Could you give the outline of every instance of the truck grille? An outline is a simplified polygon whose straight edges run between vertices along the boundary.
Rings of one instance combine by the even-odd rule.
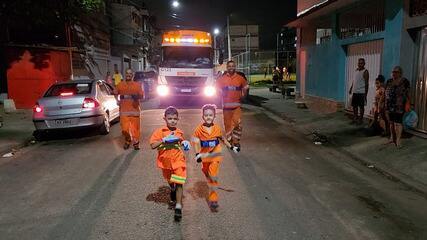
[[[195,86],[199,86],[204,85],[207,79],[206,77],[184,77],[170,76],[166,76],[166,80],[168,84],[168,85],[175,86],[186,86],[190,87]]]

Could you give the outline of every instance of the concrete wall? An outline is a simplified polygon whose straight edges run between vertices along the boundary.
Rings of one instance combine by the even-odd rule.
[[[391,71],[393,67],[400,64],[401,49],[403,29],[403,0],[394,0],[392,1],[386,1],[385,10],[385,15],[386,19],[385,24],[385,33],[383,57],[383,69],[385,76],[390,76]]]
[[[331,16],[334,23],[332,27],[332,37],[330,41],[319,45],[315,45],[315,28],[308,29],[308,31],[303,31],[301,38],[303,48],[307,53],[307,65],[305,90],[308,95],[318,96],[339,102],[344,102],[345,82],[345,51],[341,46],[336,31],[336,16],[335,14]]]

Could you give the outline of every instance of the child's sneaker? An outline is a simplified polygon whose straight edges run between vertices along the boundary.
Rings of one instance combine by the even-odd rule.
[[[134,150],[138,151],[139,149],[140,151],[140,147],[139,142],[134,144],[133,143]]]
[[[210,201],[208,202],[209,208],[210,208],[212,212],[217,212],[219,207],[219,205],[217,201]]]
[[[182,219],[182,209],[180,208],[175,208],[175,212],[174,219],[177,223],[178,222]]]
[[[129,143],[125,143],[123,147],[125,151],[126,150],[129,149],[130,145]]]

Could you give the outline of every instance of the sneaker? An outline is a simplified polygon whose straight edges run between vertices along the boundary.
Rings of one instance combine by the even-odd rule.
[[[129,143],[125,143],[123,147],[125,151],[126,150],[129,149],[130,145]]]
[[[138,151],[139,150],[140,150],[139,142],[134,144],[133,143],[134,150]]]
[[[178,222],[182,219],[182,209],[179,209],[175,208],[175,212],[174,219],[177,223]]]
[[[208,202],[209,208],[210,208],[212,212],[216,212],[219,210],[217,210],[219,207],[219,205],[217,201],[210,201]]]

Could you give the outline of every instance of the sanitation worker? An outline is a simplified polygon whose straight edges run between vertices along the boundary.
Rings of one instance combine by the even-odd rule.
[[[143,97],[144,93],[141,87],[142,86],[133,80],[133,72],[131,69],[127,69],[125,77],[125,81],[120,82],[117,86],[115,92],[116,95],[119,95],[120,103],[120,121],[121,125],[122,133],[125,139],[124,149],[128,149],[132,143],[135,150],[140,150],[140,120],[141,110],[140,101]]]

